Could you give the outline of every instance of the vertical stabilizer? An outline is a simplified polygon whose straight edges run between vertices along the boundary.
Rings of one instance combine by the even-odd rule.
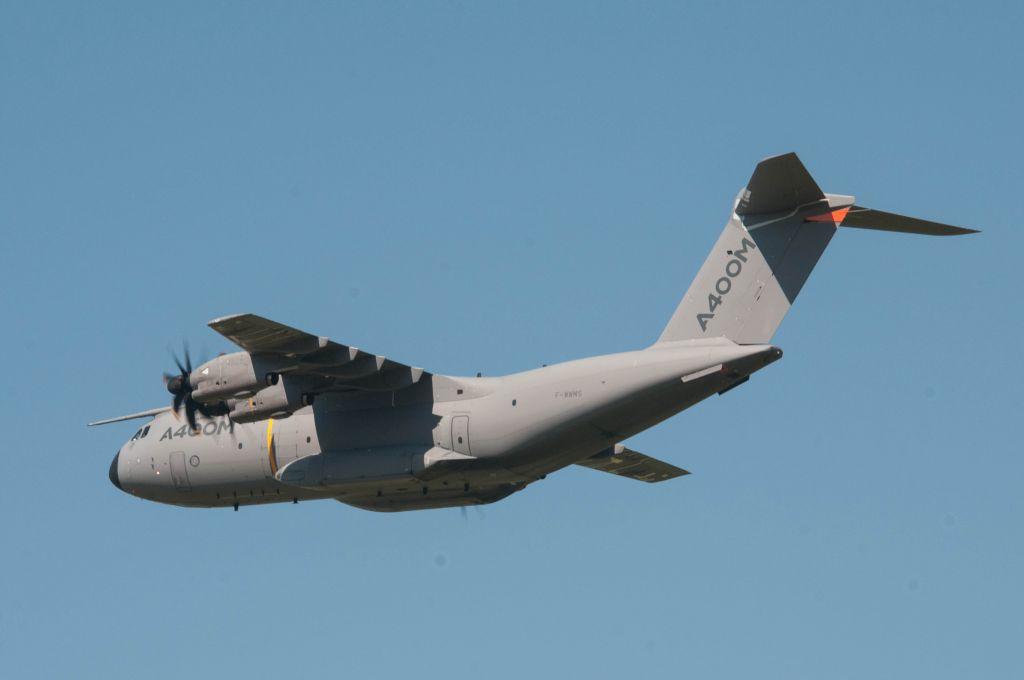
[[[739,344],[768,344],[838,227],[843,226],[929,235],[974,234],[973,230],[913,218],[854,205],[854,197],[823,193],[794,152],[764,160],[759,163],[746,187],[736,199],[732,214],[721,236],[657,342],[724,336]]]
[[[853,197],[825,195],[794,153],[767,159],[758,164],[747,186],[737,197],[731,217],[718,241],[658,341],[724,336],[740,344],[768,343],[798,294],[833,235],[847,208],[853,204]]]

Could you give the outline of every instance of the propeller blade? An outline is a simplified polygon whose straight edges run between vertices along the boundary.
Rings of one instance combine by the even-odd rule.
[[[195,401],[190,398],[185,401],[186,420],[191,430],[197,430],[196,412],[197,408]]]
[[[187,374],[185,367],[180,360],[176,354],[172,354],[172,357],[179,371],[179,374]]]
[[[184,407],[186,421],[192,430],[198,429],[196,414],[201,414],[207,418],[229,414],[229,410],[225,402],[209,403],[200,402],[192,398],[193,387],[190,380],[190,375],[193,369],[192,360],[187,341],[183,345],[183,362],[177,355],[172,353],[172,357],[180,372],[178,375],[163,373],[163,380],[166,388],[173,396],[172,411],[177,418],[180,410]]]

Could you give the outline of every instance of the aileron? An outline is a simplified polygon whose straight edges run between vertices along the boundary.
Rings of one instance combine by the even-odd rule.
[[[312,353],[327,346],[328,339],[315,336],[253,314],[242,314],[223,317],[212,321],[208,324],[212,329],[223,335],[243,349],[252,353],[268,353],[292,355]]]

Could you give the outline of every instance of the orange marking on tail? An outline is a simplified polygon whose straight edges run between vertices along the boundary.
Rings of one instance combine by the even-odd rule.
[[[805,221],[812,222],[832,222],[839,225],[846,217],[851,207],[845,207],[821,215],[817,215],[806,218]]]

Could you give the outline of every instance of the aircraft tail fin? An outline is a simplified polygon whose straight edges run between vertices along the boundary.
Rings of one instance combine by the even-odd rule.
[[[970,233],[974,231],[853,205],[855,197],[823,193],[794,152],[764,160],[759,163],[746,187],[735,200],[732,214],[722,234],[657,342],[721,336],[740,344],[768,344],[839,226],[843,226],[933,235],[952,235]]]

